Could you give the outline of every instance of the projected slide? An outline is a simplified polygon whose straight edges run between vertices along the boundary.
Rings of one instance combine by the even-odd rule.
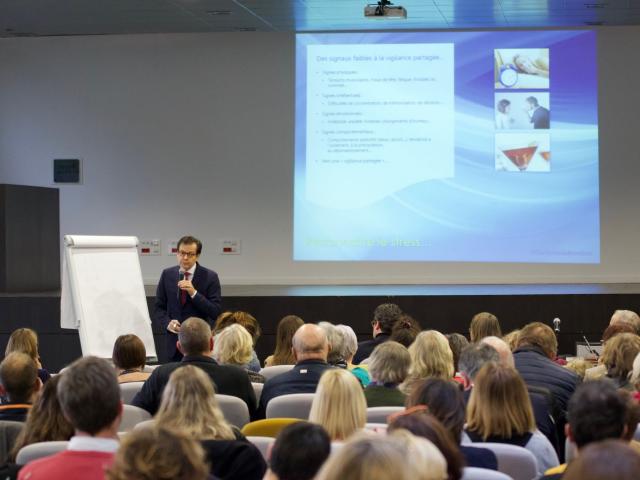
[[[294,207],[294,259],[323,261],[450,261],[552,263],[598,263],[600,258],[598,160],[597,93],[595,33],[588,31],[509,32],[414,32],[296,35],[296,125]]]

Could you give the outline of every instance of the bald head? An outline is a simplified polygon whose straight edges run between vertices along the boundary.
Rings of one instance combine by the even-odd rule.
[[[8,397],[9,401],[15,403],[32,403],[33,396],[37,393],[41,385],[37,373],[38,373],[37,366],[33,359],[28,355],[20,352],[14,352],[7,355],[0,365],[0,383],[2,387],[0,392]]]
[[[292,349],[297,362],[312,359],[321,360],[326,362],[329,349],[327,337],[323,329],[314,324],[304,324],[296,332],[292,341]]]
[[[515,368],[515,366],[512,352],[508,345],[505,341],[498,337],[494,336],[489,336],[482,339],[481,342],[488,345],[492,347],[499,353],[500,361],[503,365]]]

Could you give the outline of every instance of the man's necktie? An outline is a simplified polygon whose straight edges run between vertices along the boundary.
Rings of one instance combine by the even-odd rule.
[[[185,305],[187,298],[187,291],[185,290],[181,290],[180,301],[181,305]],[[189,280],[190,273],[189,272],[185,272],[184,274],[184,278],[185,280]]]

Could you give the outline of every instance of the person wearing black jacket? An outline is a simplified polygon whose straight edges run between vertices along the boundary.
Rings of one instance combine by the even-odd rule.
[[[193,365],[202,369],[211,377],[216,393],[238,397],[246,403],[250,413],[255,413],[256,405],[255,394],[246,371],[242,367],[218,364],[211,356],[213,341],[210,326],[200,318],[192,317],[182,323],[178,337],[177,347],[184,356],[180,362],[172,362],[156,368],[133,399],[132,405],[140,407],[154,415],[158,409],[164,389],[172,372],[185,365]]]
[[[390,339],[393,326],[402,314],[401,310],[396,304],[386,303],[378,306],[374,311],[374,317],[371,323],[373,330],[373,339],[365,341],[359,343],[358,348],[353,360],[353,364],[358,364],[369,357],[376,346]]]
[[[314,393],[316,389],[321,376],[324,371],[332,367],[327,363],[327,358],[330,347],[324,330],[315,324],[305,324],[296,331],[292,341],[292,348],[297,364],[289,371],[276,376],[266,381],[261,395],[259,408],[256,414],[257,419],[265,418],[267,405],[273,398],[284,395],[299,393]]]

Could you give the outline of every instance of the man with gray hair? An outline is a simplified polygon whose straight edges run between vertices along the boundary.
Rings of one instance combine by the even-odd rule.
[[[393,326],[403,313],[397,304],[387,303],[378,306],[374,311],[373,319],[371,323],[373,331],[372,332],[374,339],[360,342],[358,349],[354,357],[353,363],[358,364],[369,357],[376,347],[390,338]]]
[[[123,410],[120,391],[115,371],[109,363],[96,357],[85,357],[76,361],[62,374],[57,389],[57,393],[62,412],[75,429],[75,436],[70,439],[66,451],[28,463],[20,472],[18,479],[41,480],[62,480],[80,478],[90,480],[103,480],[104,471],[112,462],[119,445],[118,432]]]
[[[176,347],[184,356],[181,361],[164,364],[154,370],[133,399],[132,404],[146,410],[153,415],[158,410],[163,392],[171,374],[175,370],[186,365],[193,365],[205,371],[211,377],[216,393],[238,397],[247,404],[250,414],[255,413],[256,403],[255,394],[247,373],[242,367],[230,365],[221,365],[212,358],[213,342],[211,329],[207,322],[199,318],[190,317],[181,324]]]
[[[301,393],[314,393],[321,377],[325,370],[332,367],[327,363],[327,359],[330,347],[325,332],[320,326],[313,324],[304,324],[296,332],[292,341],[292,350],[297,364],[289,371],[276,376],[266,381],[264,385],[256,418],[260,419],[266,417],[266,408],[269,401],[276,397],[288,394]]]
[[[346,368],[346,362],[343,353],[345,340],[343,335],[334,325],[329,322],[324,321],[317,324],[325,333],[329,346],[329,350],[327,358],[327,363],[340,368]]]

